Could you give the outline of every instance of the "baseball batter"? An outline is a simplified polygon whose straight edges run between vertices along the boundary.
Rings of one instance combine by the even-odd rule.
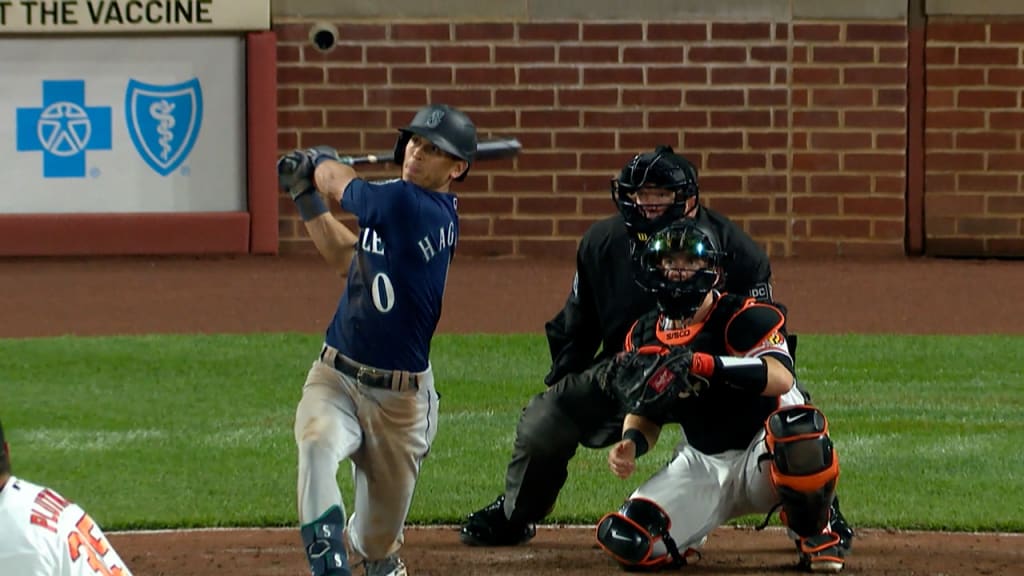
[[[298,451],[298,510],[303,542],[313,576],[347,576],[351,573],[343,533],[347,533],[349,547],[364,559],[366,576],[404,576],[408,572],[397,554],[403,542],[403,529],[421,466],[437,431],[438,398],[429,360],[430,343],[440,316],[447,275],[458,238],[457,198],[449,192],[452,181],[465,179],[477,147],[476,127],[464,113],[445,105],[430,105],[418,111],[410,124],[400,130],[394,156],[402,167],[402,179],[375,184],[359,178],[352,168],[337,161],[337,152],[324,148],[293,152],[278,162],[281,185],[291,195],[313,241],[327,262],[347,273],[347,283],[316,359],[309,370],[297,410],[294,430]],[[354,511],[347,524],[336,476],[339,462],[350,458],[354,476]],[[358,236],[330,215],[320,193],[358,218]]]
[[[673,460],[637,489],[619,509],[600,520],[596,536],[604,550],[627,569],[682,566],[715,528],[734,518],[750,514],[770,514],[781,506],[781,518],[796,543],[800,567],[811,572],[839,572],[844,566],[845,549],[828,522],[840,465],[828,434],[827,420],[796,384],[792,360],[783,331],[786,316],[778,307],[740,295],[720,294],[712,288],[721,281],[720,253],[713,235],[690,221],[678,222],[651,237],[638,259],[638,282],[657,296],[658,309],[639,318],[627,337],[624,352],[599,368],[605,386],[613,391],[627,411],[620,441],[609,450],[608,467],[622,479],[635,472],[635,459],[655,444],[664,423],[680,422],[687,441],[677,447]]]
[[[130,572],[93,519],[78,506],[54,491],[11,475],[9,448],[5,440],[2,425],[0,423],[0,574],[17,576],[132,576]]]

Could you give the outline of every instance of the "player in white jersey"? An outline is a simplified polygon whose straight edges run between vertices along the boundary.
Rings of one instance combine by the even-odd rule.
[[[130,572],[93,519],[78,506],[52,490],[15,477],[11,474],[9,449],[0,424],[0,573],[6,576],[132,576]]]

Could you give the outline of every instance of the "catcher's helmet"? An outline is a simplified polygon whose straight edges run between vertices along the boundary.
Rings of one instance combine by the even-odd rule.
[[[625,165],[618,178],[611,179],[611,194],[630,231],[642,239],[648,235],[683,216],[687,198],[699,196],[697,169],[688,159],[674,153],[672,146],[660,145],[654,151],[636,155]],[[637,203],[637,192],[642,188],[656,188],[675,192],[672,201],[662,213],[650,219],[644,212],[644,208]]]
[[[722,265],[724,254],[718,247],[718,241],[713,232],[705,229],[692,220],[682,219],[653,234],[644,245],[636,259],[636,282],[644,289],[654,294],[662,313],[673,319],[689,318],[697,311],[709,292],[725,280]]]
[[[475,126],[466,114],[445,104],[431,104],[419,110],[408,126],[399,129],[400,133],[395,145],[394,156],[396,163],[401,164],[404,159],[406,145],[414,133],[425,138],[442,150],[458,158],[467,162],[467,169],[455,179],[462,182],[468,172],[477,148],[477,135]]]

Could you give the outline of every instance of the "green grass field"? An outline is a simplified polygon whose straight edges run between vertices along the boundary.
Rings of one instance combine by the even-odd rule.
[[[51,486],[86,507],[107,530],[174,527],[295,525],[295,451],[292,436],[294,412],[305,373],[318,350],[320,335],[278,334],[235,336],[166,336],[0,340],[0,419],[5,425],[16,475]],[[1024,380],[1020,360],[1024,336],[801,336],[798,373],[830,420],[842,465],[840,488],[845,514],[856,527],[1024,532]],[[409,522],[413,523],[455,523],[499,494],[519,412],[531,395],[540,391],[549,361],[544,340],[538,335],[490,336],[441,335],[435,339],[433,363],[441,398],[441,429],[425,465]],[[616,506],[635,486],[665,462],[677,429],[669,429],[633,479],[621,481],[606,471],[604,451],[580,449],[551,522],[589,523]],[[348,463],[339,474],[343,490],[350,499]]]

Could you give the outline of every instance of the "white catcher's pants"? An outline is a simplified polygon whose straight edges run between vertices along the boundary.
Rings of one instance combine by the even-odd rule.
[[[770,462],[765,461],[758,465],[758,458],[767,452],[763,428],[745,450],[732,450],[711,456],[703,453],[684,443],[680,444],[672,461],[633,492],[630,498],[644,498],[657,503],[667,514],[671,520],[670,534],[680,550],[700,547],[711,532],[731,519],[754,513],[767,514],[777,501],[769,475]],[[807,400],[795,386],[781,398],[781,406],[804,404]],[[654,555],[667,553],[660,542]]]
[[[437,431],[438,401],[430,368],[419,376],[419,389],[402,392],[374,388],[359,384],[351,377],[335,370],[332,366],[317,359],[309,371],[297,409],[294,432],[298,450],[298,510],[300,524],[306,524],[316,519],[332,506],[344,508],[336,479],[339,463],[346,458],[351,458],[354,482],[354,510],[347,527],[349,546],[359,555],[371,560],[379,560],[398,551],[403,542],[403,527],[410,507],[422,460],[427,456]]]

